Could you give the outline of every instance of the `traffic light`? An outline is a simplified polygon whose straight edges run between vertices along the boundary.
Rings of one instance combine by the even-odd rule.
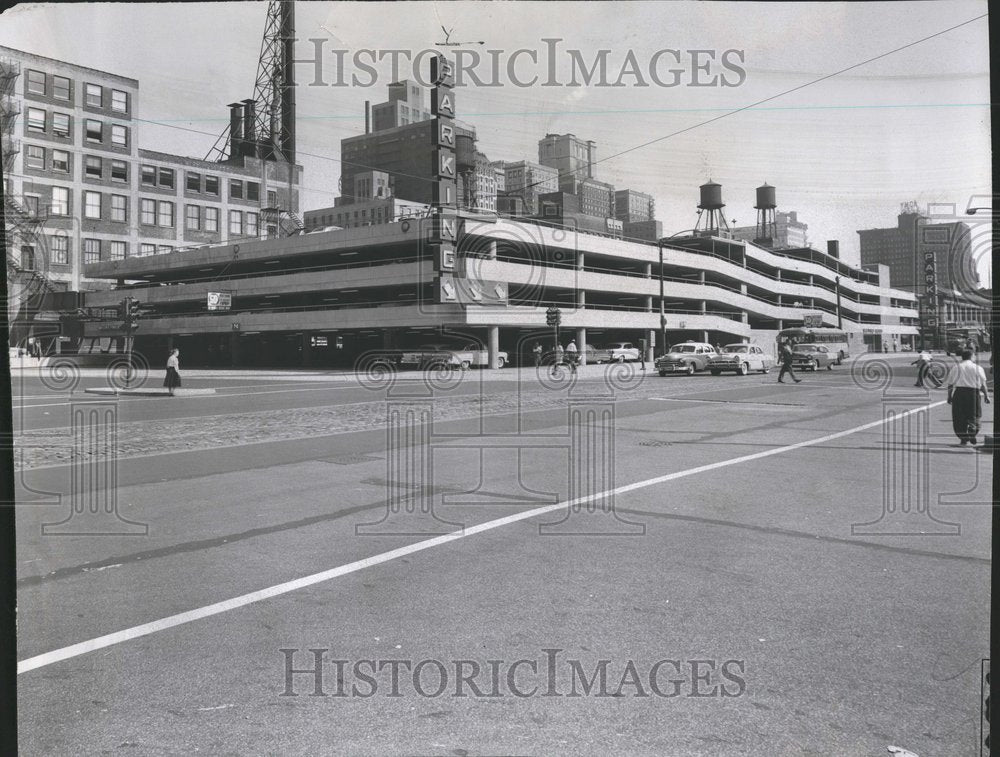
[[[548,326],[559,326],[561,323],[561,311],[555,307],[551,307],[546,310],[546,321]]]

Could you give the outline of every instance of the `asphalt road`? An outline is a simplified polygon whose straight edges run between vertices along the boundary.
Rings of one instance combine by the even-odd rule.
[[[72,395],[30,377],[15,386],[15,422],[20,424],[18,540],[20,745],[23,754],[666,755],[879,755],[892,743],[926,756],[978,754],[981,659],[988,656],[991,457],[956,445],[942,391],[916,391],[908,357],[888,356],[803,376],[803,384],[775,384],[776,375],[667,377],[613,374],[588,366],[574,382],[537,378],[532,371],[474,372],[427,387],[412,375],[392,386],[359,386],[342,376],[185,374],[185,386],[216,388],[215,396],[106,399],[78,391],[104,378],[84,375]],[[90,440],[107,432],[86,411],[110,411],[120,453],[115,466],[102,466]],[[404,424],[394,436],[385,424],[408,415],[434,424]],[[116,517],[98,518],[87,510],[91,502],[115,507]],[[103,531],[103,535],[43,534],[43,523],[58,531]],[[324,678],[285,669],[311,669],[319,654]],[[72,431],[72,413],[89,420]]]

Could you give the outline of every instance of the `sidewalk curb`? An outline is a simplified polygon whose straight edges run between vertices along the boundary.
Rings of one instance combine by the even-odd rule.
[[[119,389],[112,387],[99,387],[97,388],[86,388],[82,391],[86,393],[107,396],[136,396],[153,397],[160,396],[167,397],[171,396],[167,389]],[[215,388],[190,388],[188,389],[180,388],[175,390],[175,396],[192,396],[211,395],[216,394]]]

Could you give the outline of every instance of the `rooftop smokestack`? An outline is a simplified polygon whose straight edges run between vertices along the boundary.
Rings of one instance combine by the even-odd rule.
[[[252,157],[259,157],[256,129],[256,101],[252,99],[243,99],[243,128],[244,150],[243,154]]]
[[[230,108],[230,136],[229,153],[230,159],[238,159],[242,157],[244,148],[242,122],[243,114],[242,116],[243,106],[241,103],[232,103],[227,106]]]
[[[371,107],[370,100],[365,100],[365,134],[371,134]]]

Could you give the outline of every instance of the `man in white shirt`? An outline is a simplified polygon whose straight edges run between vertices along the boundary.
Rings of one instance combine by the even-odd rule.
[[[576,373],[576,367],[578,363],[578,349],[576,345],[575,340],[571,340],[566,348],[566,357],[572,373]]]
[[[933,383],[937,389],[941,387],[940,380],[929,371],[932,358],[929,352],[923,349],[919,354],[916,360],[911,363],[911,365],[917,365],[918,368],[917,379],[915,386],[923,389],[925,380]]]
[[[948,381],[948,402],[952,408],[952,418],[954,431],[961,441],[961,447],[970,444],[975,445],[982,412],[981,400],[989,405],[990,399],[984,370],[972,360],[972,351],[967,349],[961,353],[962,360],[950,370]]]

